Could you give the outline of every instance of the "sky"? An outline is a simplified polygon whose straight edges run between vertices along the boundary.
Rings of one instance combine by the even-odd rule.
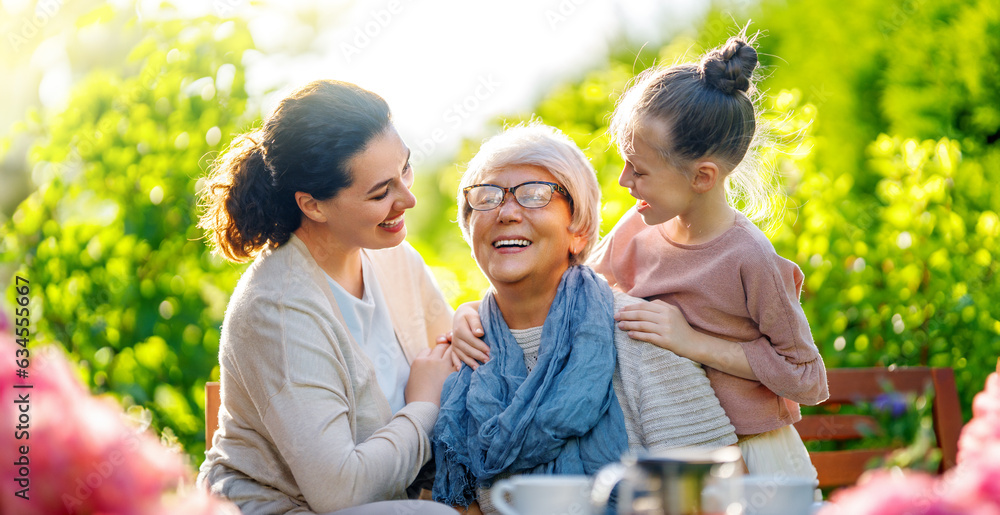
[[[313,38],[316,54],[280,55],[288,29],[272,23],[269,15],[250,20],[255,42],[265,53],[275,52],[250,69],[248,87],[259,92],[272,87],[279,88],[261,104],[266,112],[295,85],[319,78],[334,78],[353,82],[381,94],[389,103],[400,131],[418,159],[451,154],[462,136],[477,135],[486,121],[504,113],[527,111],[548,88],[601,64],[607,57],[609,41],[622,35],[624,30],[633,41],[658,43],[664,39],[663,27],[680,26],[699,16],[698,3],[639,0],[510,0],[506,2],[457,0],[376,0],[353,3],[324,33],[299,35]]]
[[[350,81],[384,96],[392,109],[398,130],[414,152],[415,162],[447,159],[464,137],[482,136],[486,122],[502,114],[526,112],[552,86],[579,76],[606,60],[610,41],[625,38],[635,44],[660,44],[674,32],[691,28],[708,8],[703,0],[654,1],[646,0],[338,0],[324,1],[172,0],[180,16],[217,15],[247,19],[258,51],[245,56],[249,93],[265,116],[285,94],[310,80],[328,78]],[[0,113],[2,127],[9,127],[32,101],[56,112],[65,102],[73,84],[85,70],[71,64],[64,31],[74,30],[74,17],[82,16],[82,6],[63,0],[0,0],[4,13],[5,53],[15,46],[9,36],[25,32],[25,19],[39,26],[38,44],[14,66],[23,83],[8,86],[7,98],[23,98],[25,102],[10,102]],[[166,16],[158,0],[107,0],[120,9],[133,9],[141,20],[153,20]],[[100,66],[99,56],[90,56]]]

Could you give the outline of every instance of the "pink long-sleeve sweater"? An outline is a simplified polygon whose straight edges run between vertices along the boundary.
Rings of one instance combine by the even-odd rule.
[[[804,276],[796,264],[779,256],[765,235],[741,213],[737,213],[734,226],[717,238],[704,244],[686,245],[671,241],[662,225],[646,226],[634,208],[624,216],[595,252],[590,264],[612,284],[630,295],[650,300],[659,299],[678,307],[693,328],[704,333],[739,343],[759,381],[743,379],[706,366],[706,373],[722,406],[739,435],[752,435],[776,429],[801,419],[799,404],[818,404],[829,396],[825,368],[799,301]]]

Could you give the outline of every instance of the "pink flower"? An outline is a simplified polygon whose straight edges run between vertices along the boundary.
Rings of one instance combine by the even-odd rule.
[[[960,462],[958,466],[946,476],[949,486],[946,495],[953,503],[970,508],[974,507],[991,506],[995,509],[992,513],[1000,514],[1000,439],[993,439],[977,449],[970,459]]]
[[[975,396],[973,404],[973,418],[963,429],[959,441],[959,452],[958,459],[959,463],[971,460],[976,460],[981,454],[982,448],[992,442],[1000,442],[1000,362],[998,362],[998,372],[990,375],[987,379],[985,389]]]
[[[933,476],[922,473],[907,473],[878,470],[867,473],[857,486],[835,492],[831,499],[831,503],[820,510],[819,515],[942,515],[949,512],[940,510],[935,506],[937,501],[934,495],[936,480]]]
[[[82,386],[63,355],[54,349],[30,348],[27,378],[18,378],[14,359],[0,360],[0,387],[5,400],[0,410],[0,423],[6,430],[0,433],[0,493],[3,500],[3,513],[62,514],[69,513],[135,515],[177,513],[196,515],[223,512],[233,506],[227,502],[210,498],[206,492],[194,491],[183,497],[172,493],[190,473],[181,455],[164,447],[143,425],[136,427],[127,423],[119,404],[112,399],[94,397]],[[13,357],[18,346],[5,334],[0,336],[0,354]],[[16,402],[7,402],[7,392],[12,393]],[[165,509],[164,501],[170,501],[175,509]],[[23,430],[9,431],[19,425]]]
[[[991,413],[995,415],[1000,415],[1000,385],[1000,360],[998,358],[997,371],[988,377],[984,389],[977,397],[983,397],[983,401],[977,401],[981,403],[977,408],[975,400],[974,402],[974,416],[985,416],[980,414]]]
[[[178,514],[189,515],[240,515],[238,508],[231,503],[211,495],[206,490],[192,486],[188,488],[179,488],[178,492],[185,492],[180,495],[166,497],[162,505],[154,515],[174,515]]]
[[[959,442],[959,446],[958,463],[977,460],[982,448],[992,442],[1000,441],[1000,417],[994,417],[984,418],[974,418],[963,428]]]
[[[987,379],[985,389],[977,394],[973,403],[973,415],[975,418],[984,417],[1000,417],[1000,375],[1000,371],[990,375]],[[1000,370],[1000,364],[997,369]]]

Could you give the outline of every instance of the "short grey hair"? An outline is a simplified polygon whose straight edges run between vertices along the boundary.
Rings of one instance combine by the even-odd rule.
[[[597,243],[600,227],[600,206],[601,192],[594,168],[582,151],[572,140],[556,128],[539,123],[530,123],[511,127],[485,141],[476,155],[469,163],[458,188],[458,222],[465,240],[471,244],[469,221],[472,210],[463,193],[463,188],[482,182],[482,178],[489,173],[508,167],[522,165],[533,165],[543,168],[553,175],[557,182],[567,189],[573,201],[572,219],[569,229],[573,234],[584,234],[587,238],[587,243],[581,251],[570,257],[570,265],[584,263]]]

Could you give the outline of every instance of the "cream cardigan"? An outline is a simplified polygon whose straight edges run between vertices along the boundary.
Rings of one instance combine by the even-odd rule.
[[[199,475],[199,482],[235,502],[244,513],[293,513],[326,512],[381,500],[405,498],[405,490],[431,456],[430,436],[439,408],[430,402],[409,403],[393,417],[387,400],[376,380],[373,364],[350,336],[322,271],[303,242],[293,235],[287,244],[262,252],[240,279],[227,308],[220,345],[221,393],[220,425]],[[389,308],[397,338],[408,361],[451,328],[451,310],[418,253],[405,243],[390,249],[367,251]]]

